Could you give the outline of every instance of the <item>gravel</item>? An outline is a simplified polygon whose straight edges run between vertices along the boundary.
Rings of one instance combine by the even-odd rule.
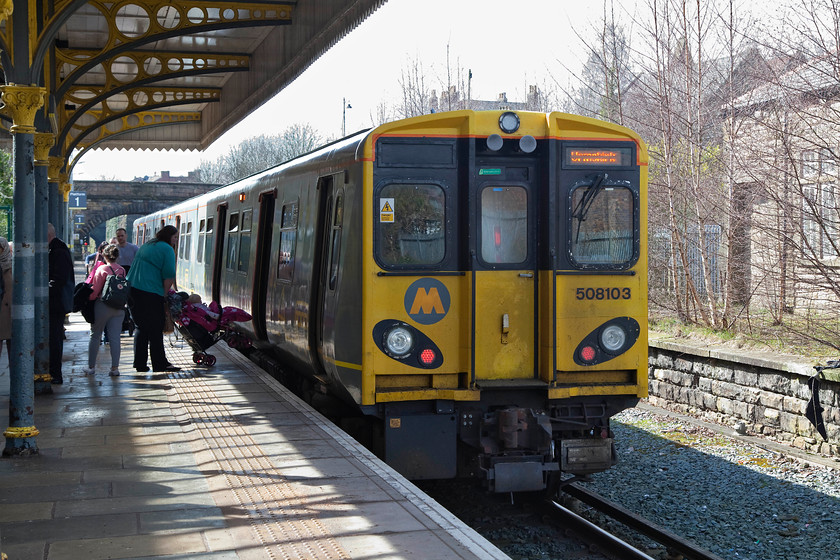
[[[809,455],[768,440],[739,436],[742,426],[714,426],[686,417],[676,417],[660,410],[646,407],[628,410],[613,418],[612,427],[615,435],[618,463],[609,471],[596,474],[586,487],[726,559],[797,560],[840,558],[840,464],[828,458]],[[665,552],[652,543],[643,542],[652,556],[666,558]]]

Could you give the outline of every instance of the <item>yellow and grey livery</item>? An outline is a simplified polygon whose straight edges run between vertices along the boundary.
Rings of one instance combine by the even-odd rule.
[[[626,128],[570,114],[499,111],[458,111],[405,119],[353,135],[306,155],[135,222],[138,239],[149,236],[166,222],[180,229],[178,286],[221,303],[246,309],[255,319],[240,326],[259,351],[274,357],[297,389],[329,391],[367,416],[380,419],[383,458],[409,478],[483,477],[494,491],[540,490],[562,473],[580,475],[608,468],[614,460],[608,418],[647,395],[647,152],[640,138]]]

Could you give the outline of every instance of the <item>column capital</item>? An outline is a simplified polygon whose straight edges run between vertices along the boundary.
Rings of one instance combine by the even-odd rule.
[[[62,182],[59,186],[60,191],[63,196],[63,201],[68,203],[69,198],[69,194],[72,189],[72,183],[68,182]]]
[[[49,153],[50,149],[54,146],[55,140],[55,135],[50,132],[36,132],[34,135],[34,159],[36,165],[47,166],[50,160]]]
[[[50,156],[48,166],[48,181],[58,183],[60,182],[60,175],[64,162],[64,158],[59,156]]]
[[[6,110],[12,117],[13,123],[9,130],[13,133],[33,134],[36,130],[34,126],[34,122],[37,111],[44,106],[47,95],[46,88],[34,86],[23,86],[12,84],[0,85],[0,94]]]
[[[13,12],[13,0],[0,0],[0,22],[7,21],[11,16]]]

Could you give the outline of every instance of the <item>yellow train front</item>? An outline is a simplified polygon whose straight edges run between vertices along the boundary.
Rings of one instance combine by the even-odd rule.
[[[471,474],[485,477],[491,489],[502,492],[542,489],[553,473],[585,474],[610,468],[614,456],[608,418],[647,395],[646,151],[638,136],[624,128],[573,115],[514,112],[459,112],[412,119],[377,128],[364,146],[364,206],[372,212],[364,218],[362,302],[363,342],[361,403],[368,412],[384,418],[386,461],[409,478],[442,478]]]
[[[259,353],[272,356],[281,365],[283,378],[302,391],[331,393],[378,422],[384,433],[383,459],[410,479],[480,476],[498,492],[540,490],[561,473],[581,475],[609,468],[614,459],[609,418],[647,394],[647,255],[646,251],[647,153],[638,136],[619,126],[562,113],[458,111],[402,120],[357,134],[263,172],[136,221],[135,232],[141,243],[167,222],[180,228],[177,286],[223,305],[244,308],[254,319],[238,326]]]

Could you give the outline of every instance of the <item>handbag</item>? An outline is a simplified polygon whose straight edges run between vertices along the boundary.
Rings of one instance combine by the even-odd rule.
[[[129,289],[129,284],[126,277],[117,275],[109,264],[112,273],[106,277],[102,292],[100,297],[101,301],[110,307],[117,309],[124,308],[128,301]]]
[[[87,303],[81,308],[81,313],[86,322],[93,324],[95,321],[95,300],[87,300]]]
[[[86,305],[93,290],[92,285],[85,282],[76,283],[73,293],[73,297],[72,312],[81,312]]]

